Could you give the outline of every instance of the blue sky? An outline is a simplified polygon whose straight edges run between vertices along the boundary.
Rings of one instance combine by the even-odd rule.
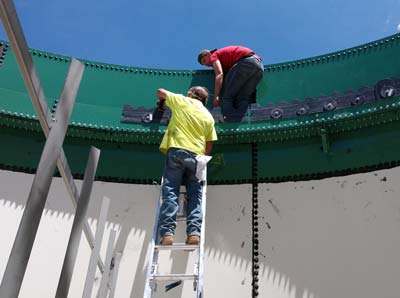
[[[222,47],[228,45],[242,45],[252,48],[263,58],[265,64],[284,62],[319,55],[354,46],[388,36],[399,32],[400,16],[400,0],[275,0],[204,0],[200,1],[184,0],[115,0],[111,1],[95,0],[15,0],[15,5],[25,34],[30,47],[64,55],[101,62],[130,66],[169,69],[204,69],[197,62],[197,54],[201,49]],[[8,40],[1,25],[0,38]]]

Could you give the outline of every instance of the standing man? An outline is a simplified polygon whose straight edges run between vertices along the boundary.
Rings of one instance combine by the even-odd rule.
[[[248,105],[256,100],[256,87],[263,77],[264,67],[261,58],[255,54],[255,52],[248,48],[240,46],[228,46],[220,49],[208,50],[202,50],[198,55],[198,62],[203,65],[213,67],[215,75],[214,98],[213,103],[215,107],[221,104],[222,112],[226,121],[230,122],[236,120],[240,120],[247,111]],[[220,93],[224,81],[224,93],[220,99]]]
[[[212,149],[213,141],[218,140],[214,126],[214,120],[212,116],[205,106],[208,98],[208,90],[204,87],[197,86],[189,89],[188,96],[179,94],[175,94],[164,89],[158,89],[157,94],[159,101],[158,105],[162,106],[164,102],[172,110],[172,116],[160,146],[160,151],[166,154],[165,166],[163,175],[162,196],[162,203],[159,218],[159,224],[161,240],[161,245],[172,245],[174,238],[174,234],[176,226],[176,216],[179,208],[178,203],[178,198],[180,191],[181,182],[184,182],[188,196],[187,215],[187,244],[198,244],[200,241],[200,233],[202,222],[202,210],[201,206],[202,196],[202,184],[196,175],[198,162],[196,158],[197,155],[210,155]]]

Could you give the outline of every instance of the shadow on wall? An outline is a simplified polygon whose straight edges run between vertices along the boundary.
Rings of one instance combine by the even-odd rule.
[[[260,297],[293,297],[298,298],[321,297],[327,298],[342,297],[398,297],[397,289],[400,264],[397,254],[400,247],[400,238],[398,232],[400,225],[400,202],[398,198],[400,187],[397,182],[400,176],[400,167],[389,170],[299,183],[290,182],[281,184],[259,185],[260,211]]]

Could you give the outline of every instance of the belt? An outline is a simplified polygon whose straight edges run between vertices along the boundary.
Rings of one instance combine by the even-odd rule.
[[[261,62],[262,61],[261,57],[260,57],[256,54],[254,52],[250,53],[246,55],[245,55],[239,60],[247,58],[252,57],[254,56],[257,60]]]

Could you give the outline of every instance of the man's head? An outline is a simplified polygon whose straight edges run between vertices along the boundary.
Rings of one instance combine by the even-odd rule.
[[[189,89],[188,94],[189,97],[194,98],[199,100],[205,105],[206,105],[208,98],[208,90],[206,87],[198,86],[194,86]]]
[[[202,50],[198,55],[198,62],[202,65],[208,66],[212,66],[211,59],[211,54],[217,50],[218,49],[214,49],[212,50]]]

